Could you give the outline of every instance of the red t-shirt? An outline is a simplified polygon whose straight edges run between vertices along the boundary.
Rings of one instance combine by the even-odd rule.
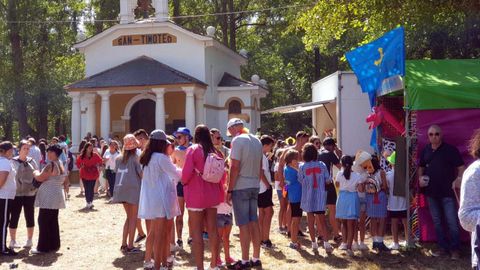
[[[80,173],[80,178],[84,180],[90,180],[95,181],[99,176],[99,171],[98,166],[102,164],[103,162],[102,158],[97,154],[95,153],[94,152],[90,158],[86,157],[82,159],[80,155],[77,158],[76,164],[79,169]]]

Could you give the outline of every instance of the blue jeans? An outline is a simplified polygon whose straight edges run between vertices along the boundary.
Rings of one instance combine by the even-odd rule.
[[[85,198],[87,203],[92,203],[94,198],[94,189],[96,181],[97,180],[90,180],[82,179],[83,184],[84,186],[85,194]]]
[[[258,221],[258,214],[257,216],[258,208],[258,196],[259,188],[248,188],[250,189],[236,190],[232,191],[232,202],[234,215],[235,217],[236,225],[239,226],[247,225],[248,223]]]
[[[455,251],[459,250],[460,241],[460,237],[459,226],[457,218],[457,212],[455,200],[454,198],[450,197],[439,198],[427,197],[429,206],[429,210],[434,224],[438,245],[446,251]],[[443,225],[443,218],[445,218],[446,223],[448,227],[449,232],[449,236],[450,241],[447,241],[446,238]]]

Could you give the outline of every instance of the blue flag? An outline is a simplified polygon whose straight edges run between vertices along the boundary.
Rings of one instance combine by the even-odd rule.
[[[398,27],[372,42],[357,48],[345,54],[352,69],[356,75],[363,91],[369,93],[371,102],[372,102],[372,96],[375,95],[376,91],[381,85],[384,79],[397,75],[405,76],[405,59],[404,36],[404,27]]]

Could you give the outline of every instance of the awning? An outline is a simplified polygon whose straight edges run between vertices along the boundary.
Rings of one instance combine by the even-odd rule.
[[[297,104],[293,105],[283,106],[274,108],[261,112],[261,114],[279,113],[283,114],[288,113],[293,113],[306,111],[321,107],[325,104],[327,104],[332,102],[335,100],[329,100],[327,101],[313,102]]]
[[[411,60],[406,62],[406,86],[407,90],[409,107],[413,110],[455,109],[469,109],[480,108],[480,60],[476,59],[449,59],[445,60]]]

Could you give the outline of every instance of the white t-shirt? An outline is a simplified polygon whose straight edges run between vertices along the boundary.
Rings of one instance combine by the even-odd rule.
[[[271,183],[271,176],[269,167],[269,163],[267,158],[266,155],[263,155],[262,162],[262,169],[264,174],[267,179],[268,182]],[[264,181],[260,181],[259,194],[263,193],[267,191],[267,186],[262,182]]]
[[[221,214],[228,215],[232,213],[232,206],[224,202],[221,202],[217,207],[216,205],[217,210],[217,214]]]
[[[335,181],[339,183],[339,191],[357,192],[357,186],[365,181],[365,177],[362,175],[358,173],[352,171],[350,177],[351,178],[347,180],[343,174],[343,168],[342,170],[338,172]]]
[[[116,163],[115,161],[117,157],[119,154],[119,152],[114,152],[113,154],[109,151],[111,150],[106,150],[103,157],[105,159],[107,159],[105,163],[105,168],[110,168],[111,170],[115,170]]]
[[[394,186],[394,171],[392,168],[392,170],[386,173],[386,177],[389,189],[389,193],[387,209],[390,211],[403,211],[407,210],[407,201],[405,197],[398,196],[394,196],[393,194]]]
[[[16,194],[16,183],[15,179],[16,175],[16,171],[13,165],[10,160],[4,157],[0,157],[0,171],[5,172],[9,172],[8,176],[5,183],[0,189],[0,199],[14,199]]]

